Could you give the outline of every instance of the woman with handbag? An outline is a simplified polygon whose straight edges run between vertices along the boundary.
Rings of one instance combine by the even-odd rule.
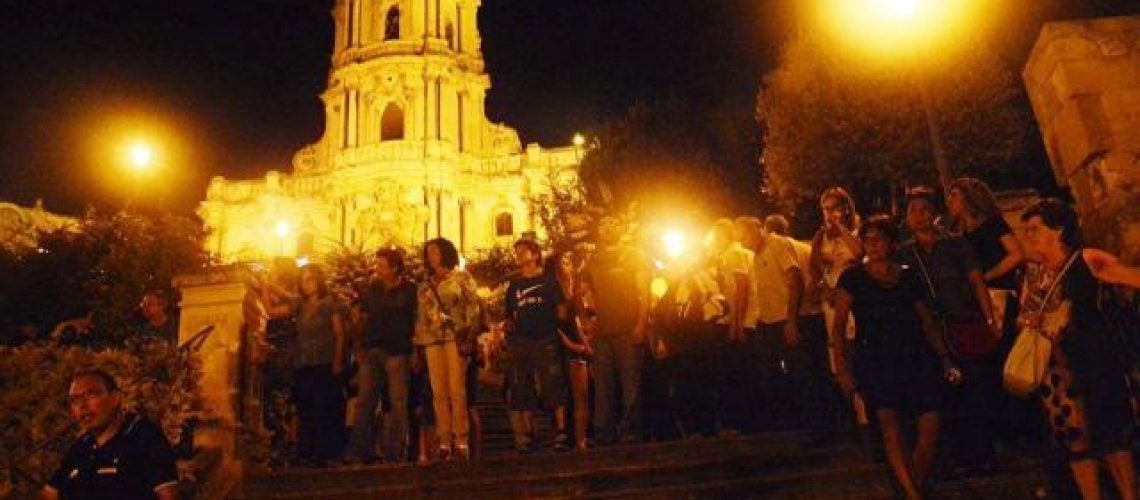
[[[440,460],[450,460],[453,454],[462,459],[470,458],[467,383],[468,361],[480,321],[481,311],[474,278],[465,271],[457,269],[459,261],[458,252],[451,242],[441,237],[425,242],[423,254],[428,272],[417,293],[418,301],[416,328],[413,343],[424,350],[433,398]]]
[[[897,237],[897,228],[887,215],[871,217],[859,231],[868,258],[865,263],[851,267],[842,274],[838,283],[834,321],[830,342],[837,353],[837,381],[845,395],[861,394],[878,418],[885,450],[897,482],[907,498],[919,499],[933,460],[941,423],[940,413],[946,391],[946,381],[955,382],[962,376],[948,355],[947,349],[924,302],[924,292],[915,271],[899,265],[891,260]],[[905,450],[901,419],[905,414],[917,419],[918,436],[912,452]],[[853,356],[847,357],[848,343],[843,333],[846,328],[850,312],[859,324],[852,344]]]
[[[955,362],[964,372],[963,381],[950,391],[946,412],[946,434],[950,437],[947,449],[952,466],[952,474],[958,476],[989,473],[995,466],[994,431],[1001,399],[1001,366],[1000,337],[982,267],[969,243],[944,231],[936,222],[942,208],[941,197],[930,187],[915,187],[907,192],[906,226],[914,238],[900,245],[899,261],[915,271],[926,293],[926,303],[936,317],[945,337],[945,341]]]
[[[1100,499],[1098,460],[1104,460],[1122,499],[1135,499],[1134,465],[1130,444],[1133,425],[1133,410],[1123,368],[1113,342],[1113,326],[1100,309],[1100,284],[1093,269],[1097,267],[1096,255],[1084,253],[1076,212],[1060,200],[1046,199],[1024,211],[1026,245],[1032,263],[1027,273],[1022,292],[1021,335],[1042,335],[1051,341],[1052,347],[1044,372],[1039,375],[1037,390],[1055,441],[1068,453],[1069,465],[1082,495],[1085,499]]]

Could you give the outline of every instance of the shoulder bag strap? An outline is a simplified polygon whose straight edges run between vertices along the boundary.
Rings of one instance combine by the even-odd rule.
[[[1053,281],[1049,289],[1040,304],[1038,312],[1042,315],[1046,307],[1052,297],[1062,282],[1065,276],[1077,259],[1081,254],[1081,249],[1075,249],[1072,254],[1061,271]]]
[[[937,296],[932,279],[922,258],[918,251],[917,244],[911,248],[912,254],[913,254],[923,276],[924,280],[931,295],[931,298],[937,300]]]
[[[441,310],[445,316],[450,316],[449,310],[442,300],[436,285],[433,281],[432,277],[428,277],[427,282],[428,287]]]

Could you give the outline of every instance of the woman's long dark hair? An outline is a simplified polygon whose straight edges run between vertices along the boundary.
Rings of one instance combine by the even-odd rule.
[[[428,241],[424,244],[422,257],[428,273],[432,275],[435,271],[431,266],[428,257],[428,248],[434,245],[439,249],[442,267],[450,271],[459,265],[459,256],[458,251],[454,244],[448,239],[440,237]]]
[[[319,265],[313,264],[307,264],[300,269],[299,275],[300,279],[299,291],[301,296],[306,299],[310,298],[305,293],[303,283],[306,273],[310,274],[317,283],[317,299],[323,299],[329,294],[326,276],[323,270]]]

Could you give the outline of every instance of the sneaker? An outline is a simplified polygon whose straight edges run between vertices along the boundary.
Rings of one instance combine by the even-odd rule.
[[[555,437],[553,446],[553,450],[560,453],[569,451],[571,449],[569,437],[566,432],[562,431],[557,433]]]
[[[447,462],[452,460],[452,450],[451,445],[441,444],[439,448],[439,452],[438,456],[440,462]]]
[[[523,455],[529,455],[534,451],[531,443],[527,442],[520,442],[515,444],[515,450],[518,454]]]
[[[455,445],[455,454],[458,459],[464,461],[469,461],[471,457],[470,449],[468,443],[463,443]]]

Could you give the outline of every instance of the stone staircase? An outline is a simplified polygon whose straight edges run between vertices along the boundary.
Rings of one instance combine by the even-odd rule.
[[[250,471],[236,497],[249,499],[478,498],[809,498],[831,499],[848,498],[890,499],[896,497],[887,466],[870,459],[870,454],[848,442],[820,448],[806,448],[804,434],[789,432],[730,438],[705,438],[600,448],[581,453],[553,453],[546,449],[532,455],[520,456],[513,454],[507,410],[494,392],[481,391],[478,405],[484,425],[483,458],[470,462],[437,464],[425,467],[406,464],[318,470],[297,468],[278,471]],[[1014,456],[1003,456],[1004,472],[989,477],[960,481],[942,481],[936,489],[937,498],[1033,498],[1045,481],[1037,464]],[[539,428],[549,428],[549,418],[541,418]]]
[[[425,467],[394,465],[326,470],[296,470],[268,473],[255,473],[246,479],[240,498],[288,499],[312,498],[331,499],[366,498],[666,498],[894,498],[887,466],[871,461],[853,446],[843,445],[807,450],[801,444],[803,436],[792,432],[737,438],[712,438],[623,446],[567,454],[540,453],[528,456],[494,455],[468,463],[449,463]],[[1034,463],[1013,461],[1002,473],[984,478],[940,483],[936,491],[938,498],[1033,498],[1036,487],[1045,483]]]

